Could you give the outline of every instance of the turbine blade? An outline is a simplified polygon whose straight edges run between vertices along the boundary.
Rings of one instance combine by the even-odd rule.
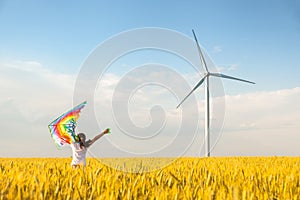
[[[189,91],[189,93],[179,104],[176,108],[177,108],[191,95],[203,82],[207,76],[204,76],[197,84],[191,91],[190,93]]]
[[[236,80],[249,83],[254,84],[256,83],[250,81],[238,78],[237,78],[230,76],[218,73],[210,73],[210,75],[217,77],[225,78],[229,79]]]
[[[203,67],[205,72],[208,72],[208,68],[207,67],[206,62],[203,55],[199,44],[196,36],[194,30],[192,30],[194,37],[194,38],[196,42],[198,51],[202,64]]]

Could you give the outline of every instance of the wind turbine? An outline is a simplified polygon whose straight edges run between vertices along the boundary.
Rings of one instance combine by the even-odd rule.
[[[199,44],[195,34],[193,29],[192,30],[197,47],[198,51],[204,71],[204,76],[188,94],[179,104],[176,108],[177,108],[195,91],[206,79],[205,96],[206,101],[205,118],[205,156],[208,157],[210,156],[210,123],[209,94],[210,96],[209,87],[209,77],[212,76],[217,77],[230,79],[249,83],[254,84],[256,83],[242,79],[233,77],[219,73],[213,73],[209,72],[203,55]]]

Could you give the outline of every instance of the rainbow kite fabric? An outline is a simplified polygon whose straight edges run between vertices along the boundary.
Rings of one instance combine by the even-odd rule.
[[[51,135],[51,136],[54,140],[58,148],[61,149],[61,147],[67,144],[71,144],[72,142],[76,142],[76,137],[75,133],[76,121],[78,120],[81,109],[88,103],[85,101],[62,115],[56,119],[48,125]]]

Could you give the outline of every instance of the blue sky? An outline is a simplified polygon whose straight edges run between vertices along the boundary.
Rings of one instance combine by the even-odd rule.
[[[36,115],[32,123],[40,128],[56,114],[64,111],[72,106],[72,96],[74,81],[84,61],[97,46],[109,38],[122,32],[137,28],[156,27],[174,30],[192,38],[192,29],[194,29],[201,45],[220,71],[256,82],[254,86],[244,86],[239,83],[228,81],[223,82],[226,94],[230,96],[227,108],[231,105],[237,95],[243,95],[252,98],[251,94],[264,94],[268,97],[279,94],[281,90],[291,94],[300,87],[299,75],[300,71],[299,63],[300,41],[300,2],[295,0],[287,1],[282,0],[264,1],[240,1],[236,0],[220,1],[92,1],[85,2],[75,1],[9,1],[1,0],[0,5],[0,62],[2,70],[2,82],[7,85],[2,85],[3,96],[2,107],[9,101],[13,101],[11,109],[1,113],[3,119],[9,113],[22,113],[27,116],[30,110],[39,111],[46,100],[48,105],[53,101],[51,108],[53,113],[42,115]],[[49,92],[44,95],[45,99],[38,97],[36,102],[25,98],[26,93],[22,89],[21,85],[29,80],[34,81],[27,88],[29,93],[43,91],[43,86],[48,87],[51,82],[44,83],[45,77],[62,81],[63,89],[58,85],[49,88]],[[136,54],[142,61],[148,62],[147,57],[151,57],[159,62],[165,59],[164,54],[147,51],[144,55]],[[23,80],[25,67],[30,74],[35,68],[42,75],[32,74],[33,79]],[[123,65],[129,65],[135,63],[134,56],[128,56],[124,61]],[[256,155],[261,153],[249,148],[240,155]],[[278,107],[295,101],[281,100]],[[24,156],[35,155],[33,150],[28,149]],[[299,115],[287,112],[287,116],[294,116],[294,120],[299,119]],[[0,156],[16,156],[18,153],[6,153]],[[56,95],[67,94],[60,102]],[[34,102],[30,105],[12,99]],[[26,117],[19,120],[26,128]],[[279,154],[279,149],[275,150],[266,155]],[[194,77],[190,83],[192,87],[198,79]],[[19,130],[14,130],[5,130],[13,135]],[[13,137],[8,137],[7,143],[13,142]],[[29,132],[34,135],[43,129]],[[290,154],[294,155],[296,149],[290,149]],[[231,135],[223,140],[229,142]],[[180,71],[184,71],[179,66],[175,68]],[[167,63],[176,65],[174,60]],[[122,65],[122,59],[116,63]],[[8,69],[11,65],[16,70]],[[273,115],[270,108],[269,116]],[[296,100],[299,96],[299,92],[296,95]],[[223,155],[221,152],[214,155]],[[44,137],[39,139],[44,142]]]
[[[260,88],[268,90],[283,87],[292,87],[298,84],[296,76],[299,72],[297,56],[299,51],[299,33],[300,29],[299,20],[299,1],[234,1],[190,1],[186,2],[160,1],[132,1],[128,2],[118,1],[114,2],[100,1],[91,1],[84,3],[69,1],[60,2],[18,1],[2,1],[0,13],[1,31],[1,59],[10,60],[37,60],[50,68],[64,72],[76,71],[91,51],[100,43],[111,36],[130,29],[145,27],[160,27],[172,29],[192,37],[191,29],[195,29],[201,44],[213,58],[214,62],[221,65],[228,65],[235,62],[241,66],[240,74],[255,78],[260,84]],[[276,77],[290,80],[283,85],[271,80]],[[222,48],[222,53],[213,53],[216,46]]]

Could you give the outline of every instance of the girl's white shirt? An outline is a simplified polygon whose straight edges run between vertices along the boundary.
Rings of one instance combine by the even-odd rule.
[[[81,149],[80,144],[81,143],[77,143],[77,142],[75,143],[71,143],[71,145],[70,145],[72,149],[73,154],[72,158],[73,157],[71,164],[71,165],[75,165],[84,164],[82,165],[86,166],[86,158],[87,148],[83,146]]]

